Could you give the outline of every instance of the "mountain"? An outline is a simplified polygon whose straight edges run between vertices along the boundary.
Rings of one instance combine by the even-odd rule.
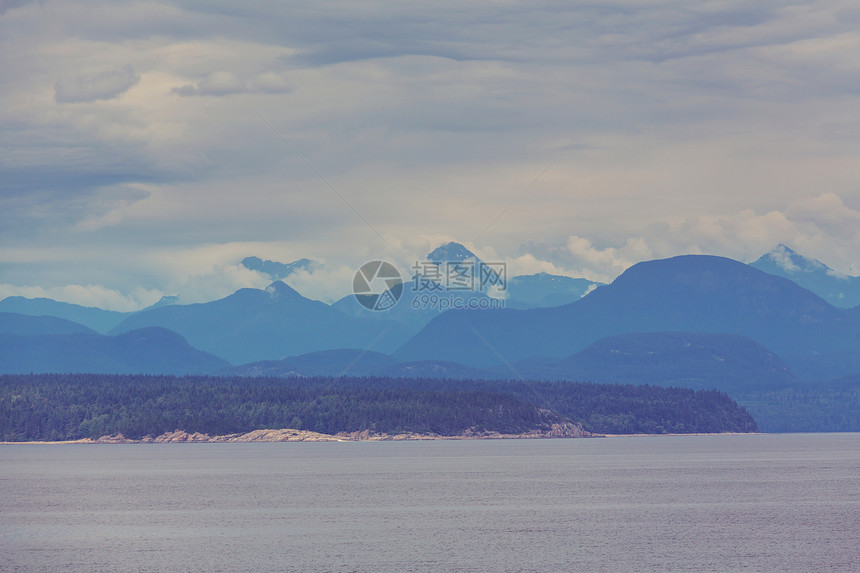
[[[219,376],[290,377],[312,377],[325,376],[339,378],[345,376],[364,376],[402,378],[479,379],[499,378],[495,373],[454,363],[434,361],[400,362],[388,354],[356,349],[339,349],[313,352],[274,361],[261,361],[228,368],[218,372]]]
[[[451,262],[480,261],[480,259],[463,245],[455,242],[448,242],[436,248],[427,255],[427,260],[433,262]]]
[[[172,295],[174,296],[163,296],[155,303],[142,310],[147,310],[175,304],[178,304],[179,300],[178,296]]]
[[[508,295],[505,306],[509,308],[520,309],[540,307],[549,307],[560,306],[578,300],[602,284],[581,278],[574,278],[544,273],[517,276],[507,280],[507,291]]]
[[[273,280],[280,280],[287,277],[297,270],[310,270],[315,263],[309,259],[304,258],[290,263],[283,263],[275,261],[259,259],[259,257],[251,256],[243,259],[241,263],[246,269],[257,271],[267,275]]]
[[[172,305],[139,312],[127,318],[111,332],[119,333],[149,326],[160,326],[181,334],[195,347],[219,356],[235,364],[274,359],[313,351],[372,346],[376,349],[384,351],[393,349],[405,339],[402,326],[390,321],[364,320],[348,316],[321,302],[307,299],[283,282],[277,281],[265,289],[242,289],[227,297],[211,302],[186,305]]]
[[[8,312],[36,316],[51,316],[61,318],[84,325],[97,332],[104,333],[109,331],[130,314],[62,302],[46,298],[36,298],[32,299],[18,296],[11,296],[0,301],[0,312]]]
[[[337,349],[306,353],[302,355],[288,357],[280,360],[260,361],[229,368],[217,373],[226,376],[232,375],[262,377],[301,377],[324,376],[365,376],[398,363],[396,359],[384,353],[354,349]]]
[[[480,278],[482,271],[486,277],[496,271],[495,279],[504,285],[507,296],[504,306],[511,309],[560,306],[577,300],[601,284],[586,279],[539,273],[531,275],[522,275],[507,279],[505,264],[501,263],[503,270],[493,269],[491,265],[482,261],[462,244],[450,242],[440,246],[427,255],[427,261],[438,263],[474,263],[476,276]],[[488,289],[486,285],[479,285],[475,290],[485,293]]]
[[[349,316],[371,320],[394,321],[402,325],[405,334],[404,341],[415,334],[434,317],[456,305],[460,308],[466,308],[473,304],[475,308],[484,308],[492,305],[503,306],[502,302],[491,298],[482,292],[468,290],[447,292],[441,286],[438,290],[415,285],[414,281],[404,282],[399,301],[392,307],[383,311],[374,311],[358,300],[365,295],[347,295],[331,305],[335,309]]]
[[[614,336],[599,340],[585,349],[563,359],[539,358],[522,361],[509,367],[501,366],[491,369],[481,369],[452,362],[431,360],[402,362],[387,354],[355,349],[344,349],[313,352],[276,361],[262,361],[224,369],[219,375],[300,377],[327,376],[366,376],[400,378],[430,378],[466,380],[511,379],[584,381],[680,387],[696,389],[714,389],[726,392],[741,390],[775,390],[799,384],[799,379],[776,355],[748,338],[736,335],[685,333],[642,333]]]
[[[850,276],[838,273],[823,263],[815,259],[806,258],[784,245],[781,244],[749,265],[765,272],[786,278],[815,293],[834,306],[845,308],[851,308],[860,305],[860,277]]]
[[[773,353],[751,339],[739,335],[666,332],[627,334],[607,337],[564,359],[528,360],[513,366],[526,379],[568,380],[681,387],[695,389],[715,389],[732,394],[737,391],[783,388],[801,383],[798,377]],[[504,372],[501,366],[495,371]]]
[[[553,309],[455,311],[439,315],[394,354],[401,360],[446,360],[479,367],[543,356],[560,358],[572,354],[605,337],[627,333],[661,332],[726,333],[746,336],[776,353],[787,365],[804,378],[811,379],[841,376],[860,371],[860,313],[833,307],[816,295],[792,282],[730,259],[701,255],[689,255],[640,263],[627,270],[611,284],[598,288],[581,300]]]
[[[367,308],[368,304],[362,304],[361,299],[367,295],[348,295],[332,304],[333,308],[353,317],[376,320],[393,320],[401,325],[405,335],[404,340],[414,335],[430,320],[442,312],[455,308],[487,308],[494,305],[499,306],[504,304],[499,300],[490,298],[480,286],[479,275],[476,274],[473,288],[459,288],[456,284],[451,289],[445,263],[474,263],[478,268],[472,268],[470,272],[481,273],[480,266],[484,264],[472,253],[461,244],[449,242],[433,250],[424,261],[416,261],[408,276],[403,276],[403,284],[399,301],[392,307],[384,311],[377,311]]]
[[[488,293],[498,289],[504,290],[507,278],[506,262],[486,262],[481,260],[473,253],[460,243],[450,242],[442,245],[428,254],[425,262],[417,262],[413,270],[412,280],[427,285],[432,282],[442,283],[448,294],[458,295],[465,292]]]
[[[20,335],[0,334],[0,373],[62,373],[67,372],[125,374],[137,373],[156,374],[199,374],[212,372],[225,367],[226,362],[216,357],[193,348],[180,336],[173,332],[159,328],[147,328],[113,336],[107,336],[94,333],[42,334]]]
[[[0,317],[0,334],[31,336],[56,334],[54,335],[77,334],[96,334],[93,330],[83,325],[64,319],[51,316],[32,316],[24,314],[1,312]]]

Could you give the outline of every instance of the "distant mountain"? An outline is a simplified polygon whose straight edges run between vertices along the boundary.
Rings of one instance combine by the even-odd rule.
[[[143,309],[143,310],[147,310],[160,307],[167,306],[179,303],[179,296],[162,296],[157,302]]]
[[[366,305],[359,302],[360,295],[347,295],[331,305],[334,309],[353,317],[371,320],[386,321],[395,321],[401,325],[405,334],[404,341],[415,334],[434,317],[456,305],[462,308],[472,304],[477,308],[496,304],[501,306],[502,302],[494,302],[484,292],[466,291],[447,292],[442,289],[426,289],[422,287],[414,288],[412,282],[404,282],[400,299],[392,308],[382,311],[369,310]]]
[[[507,295],[505,307],[514,309],[559,306],[577,300],[601,284],[584,279],[541,273],[530,275],[522,275],[513,277],[501,276],[499,278]],[[480,277],[482,266],[485,273],[491,273],[487,264],[460,243],[450,242],[440,246],[427,255],[427,261],[434,262],[439,264],[448,262],[461,263],[474,263],[476,267],[476,276]],[[478,285],[477,290],[487,292],[486,286]]]
[[[24,314],[1,312],[0,317],[0,334],[5,334],[27,336],[48,335],[83,334],[95,334],[95,331],[83,325],[64,319],[51,316],[32,316]]]
[[[273,280],[280,280],[287,277],[297,270],[310,270],[315,263],[309,259],[303,258],[291,263],[283,263],[275,261],[259,259],[259,257],[251,256],[242,260],[241,264],[247,269],[257,271],[267,275]]]
[[[486,308],[493,304],[501,306],[502,302],[493,302],[480,286],[480,280],[475,281],[474,288],[449,288],[444,263],[473,263],[477,266],[483,264],[474,254],[459,243],[449,242],[433,250],[424,261],[416,261],[416,266],[407,270],[401,270],[404,275],[401,296],[397,304],[385,311],[373,311],[359,301],[364,295],[348,295],[332,304],[333,308],[353,317],[376,320],[392,320],[402,325],[405,334],[404,341],[416,333],[430,320],[439,314],[454,307],[465,308],[472,304],[476,308]],[[480,268],[472,270],[480,273]]]
[[[597,283],[586,279],[555,275],[544,273],[517,276],[507,280],[507,292],[506,307],[517,309],[560,306],[578,300],[599,286],[603,286],[603,283]]]
[[[436,248],[427,255],[427,260],[433,262],[446,262],[451,261],[455,262],[472,261],[479,261],[480,259],[463,245],[455,242],[448,242]]]
[[[231,375],[265,377],[301,377],[324,376],[366,376],[396,364],[397,360],[387,354],[356,349],[337,349],[313,352],[301,355],[288,357],[281,360],[260,361],[229,368],[217,373],[221,375]]]
[[[261,361],[228,368],[216,373],[221,376],[290,377],[305,377],[326,376],[331,377],[354,376],[364,376],[404,378],[479,379],[499,378],[495,373],[450,362],[426,361],[401,363],[390,355],[377,352],[354,349],[339,349],[313,352],[274,361]]]
[[[784,245],[781,244],[751,264],[751,266],[768,273],[786,278],[815,293],[834,306],[845,308],[851,308],[860,305],[860,277],[844,275],[838,273],[823,263],[815,259],[806,258]]]
[[[143,373],[150,374],[199,374],[212,372],[225,367],[227,363],[221,359],[193,348],[180,336],[173,332],[159,328],[147,328],[113,336],[101,335],[93,332],[87,333],[16,335],[0,334],[0,373],[65,373],[69,372],[119,374]]]
[[[835,308],[811,292],[786,279],[774,276],[739,262],[720,257],[691,255],[636,264],[609,285],[598,288],[581,300],[553,309],[455,311],[440,315],[394,354],[401,360],[446,360],[479,367],[543,356],[562,358],[608,336],[640,332],[679,332],[739,334],[750,338],[774,352],[799,375],[808,379],[834,377],[860,371],[860,313]]]
[[[127,317],[131,313],[125,313],[61,302],[46,298],[28,298],[17,296],[11,296],[0,301],[0,312],[9,312],[34,316],[51,316],[61,318],[84,325],[97,332],[104,333],[109,331]]]
[[[783,388],[801,383],[798,377],[773,353],[751,339],[740,335],[663,332],[627,334],[607,337],[564,359],[531,359],[515,365],[515,369],[527,379],[567,380],[682,387],[698,390],[715,389],[732,394],[737,391]],[[504,367],[496,367],[497,372],[505,372]]]
[[[321,350],[374,346],[376,350],[389,351],[404,340],[403,327],[391,321],[364,320],[348,316],[321,302],[307,299],[283,282],[276,281],[264,290],[256,289],[242,289],[225,298],[211,302],[187,305],[173,305],[140,312],[129,317],[111,332],[119,333],[149,326],[160,326],[181,334],[194,346],[223,358],[234,364],[241,364],[263,360],[269,360]]]

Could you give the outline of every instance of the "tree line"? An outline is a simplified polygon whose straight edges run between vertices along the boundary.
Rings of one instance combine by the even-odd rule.
[[[0,441],[50,441],[92,438],[120,433],[133,439],[179,430],[221,435],[273,428],[295,428],[330,434],[368,430],[383,433],[430,433],[438,435],[459,435],[467,431],[480,432],[518,433],[548,429],[553,424],[572,421],[595,433],[635,433],[756,431],[755,423],[748,413],[722,393],[642,386],[621,386],[601,384],[462,381],[380,378],[263,378],[141,375],[34,374],[0,376]]]

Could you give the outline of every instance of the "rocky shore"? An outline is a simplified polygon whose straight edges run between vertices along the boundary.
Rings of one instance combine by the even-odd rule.
[[[361,441],[438,440],[481,439],[575,438],[596,437],[575,423],[553,424],[548,430],[535,430],[527,433],[509,434],[468,430],[459,435],[447,436],[432,434],[409,433],[395,434],[378,433],[367,430],[348,433],[326,434],[304,430],[288,429],[264,429],[243,433],[213,436],[197,432],[190,433],[180,430],[165,433],[155,437],[148,436],[138,439],[130,439],[121,434],[102,436],[96,439],[85,438],[80,440],[57,442],[37,442],[43,443],[94,444],[168,443],[241,443],[264,442],[338,442]],[[34,443],[32,442],[6,442],[10,443]]]

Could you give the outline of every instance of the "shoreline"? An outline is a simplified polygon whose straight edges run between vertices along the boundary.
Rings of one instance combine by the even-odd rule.
[[[205,443],[263,443],[286,442],[332,442],[454,440],[479,439],[551,439],[601,437],[600,435],[590,433],[573,424],[555,424],[549,429],[517,434],[504,434],[496,432],[475,432],[467,431],[462,434],[449,436],[433,434],[407,433],[395,434],[378,433],[367,430],[334,434],[325,434],[306,430],[284,429],[261,429],[248,432],[213,436],[197,432],[190,433],[180,430],[165,433],[155,437],[148,436],[138,439],[130,439],[121,434],[102,436],[96,439],[86,438],[75,440],[51,441],[3,441],[0,445],[28,444],[33,445],[83,444],[90,445],[94,444]]]
[[[548,431],[536,431],[518,434],[504,434],[496,432],[467,433],[450,436],[431,434],[408,433],[396,434],[374,433],[367,430],[349,433],[325,434],[305,430],[285,429],[254,430],[250,432],[212,436],[200,433],[190,433],[179,430],[162,434],[156,437],[147,436],[140,439],[130,439],[121,434],[104,436],[97,439],[86,438],[75,440],[49,441],[3,441],[0,445],[102,445],[125,444],[230,443],[320,442],[414,441],[443,440],[532,439],[622,438],[634,438],[651,437],[764,435],[760,432],[683,433],[655,434],[593,434],[580,429],[564,428],[559,427]]]

